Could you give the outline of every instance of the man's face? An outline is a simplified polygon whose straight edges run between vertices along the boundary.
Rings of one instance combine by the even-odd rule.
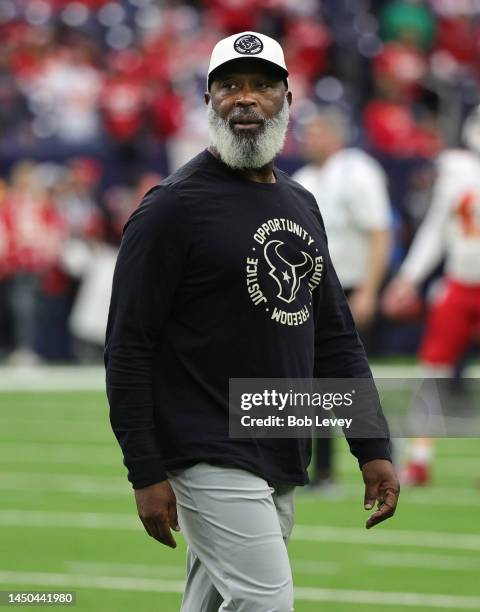
[[[303,152],[306,158],[315,162],[323,163],[326,159],[342,145],[342,139],[333,126],[328,123],[326,119],[318,118],[312,121],[305,129],[303,140]]]
[[[210,93],[205,93],[205,100],[208,105],[209,133],[211,141],[226,164],[234,168],[260,168],[272,161],[282,148],[288,124],[289,110],[292,95],[287,90],[281,76],[262,63],[254,60],[233,63],[217,73],[212,81]]]

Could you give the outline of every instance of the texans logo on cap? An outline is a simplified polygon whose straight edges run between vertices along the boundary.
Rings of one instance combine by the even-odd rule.
[[[253,35],[250,34],[241,36],[234,41],[234,48],[238,53],[246,55],[255,55],[262,52],[263,48],[263,44],[261,40],[257,37]]]

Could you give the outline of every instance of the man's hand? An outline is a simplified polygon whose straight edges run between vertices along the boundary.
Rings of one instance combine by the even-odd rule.
[[[400,492],[400,484],[394,468],[390,461],[382,459],[378,459],[369,461],[362,466],[362,473],[365,484],[365,491],[364,506],[365,510],[371,510],[378,501],[378,509],[368,519],[366,523],[366,528],[369,529],[375,525],[393,516],[395,512]]]
[[[377,299],[375,293],[368,288],[364,287],[360,287],[351,294],[348,301],[351,312],[357,328],[361,329],[367,326],[374,317],[377,303]]]
[[[172,548],[176,548],[176,543],[171,533],[170,529],[176,531],[180,531],[178,523],[175,495],[168,481],[164,481],[144,488],[135,490],[135,497],[137,506],[138,514],[148,534],[163,544]]]
[[[385,289],[382,297],[381,304],[384,314],[388,317],[396,319],[414,319],[421,311],[421,304],[417,288],[413,282],[401,276],[397,275],[389,284]]]

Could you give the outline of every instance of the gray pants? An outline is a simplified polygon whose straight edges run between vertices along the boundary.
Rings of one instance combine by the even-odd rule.
[[[292,530],[294,517],[294,486],[288,485],[271,486],[263,479],[242,469],[200,463],[186,469],[169,472],[168,477],[176,496],[179,524],[188,544],[187,559],[187,581],[180,612],[291,612],[293,608],[293,582],[286,546]]]

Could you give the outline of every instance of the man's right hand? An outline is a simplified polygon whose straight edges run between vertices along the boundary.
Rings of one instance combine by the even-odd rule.
[[[167,480],[141,489],[135,489],[135,497],[137,506],[138,514],[148,534],[163,544],[172,548],[176,548],[176,543],[171,533],[170,529],[176,531],[180,531],[178,523],[175,495],[171,486]]]

